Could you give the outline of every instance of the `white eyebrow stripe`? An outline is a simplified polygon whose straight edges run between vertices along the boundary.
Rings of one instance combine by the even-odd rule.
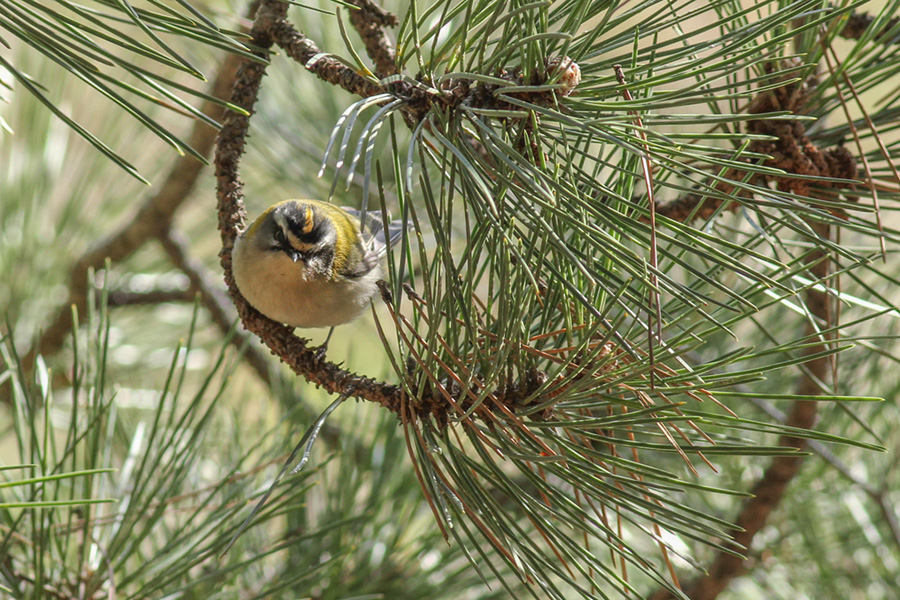
[[[289,233],[289,229],[287,225],[287,221],[282,213],[276,211],[273,216],[276,223],[282,230],[285,233]]]

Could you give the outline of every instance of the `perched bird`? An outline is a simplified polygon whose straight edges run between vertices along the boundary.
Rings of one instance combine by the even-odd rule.
[[[361,229],[359,212],[320,201],[291,199],[274,204],[259,216],[238,238],[233,249],[233,276],[240,292],[252,306],[271,319],[296,327],[331,327],[349,322],[362,315],[377,290],[376,282],[382,277],[381,258],[401,238],[402,226],[394,221],[385,232],[377,215],[367,214]]]

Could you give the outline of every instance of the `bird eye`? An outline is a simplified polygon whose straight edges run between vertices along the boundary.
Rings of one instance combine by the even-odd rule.
[[[274,234],[274,238],[277,243],[282,246],[286,245],[287,241],[284,232],[281,228],[277,228]]]

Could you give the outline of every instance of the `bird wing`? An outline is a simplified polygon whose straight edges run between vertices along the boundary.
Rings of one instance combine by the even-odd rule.
[[[360,221],[361,231],[367,246],[379,258],[383,256],[401,240],[407,227],[404,227],[402,220],[393,220],[388,223],[387,231],[385,231],[383,222],[380,217],[380,212],[366,212],[365,217],[359,210],[348,207],[340,207]]]

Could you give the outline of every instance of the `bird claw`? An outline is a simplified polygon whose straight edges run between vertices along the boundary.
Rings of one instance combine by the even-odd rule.
[[[324,361],[330,339],[334,331],[334,327],[331,327],[327,336],[324,342],[319,346],[315,350],[315,357],[317,361]]]

